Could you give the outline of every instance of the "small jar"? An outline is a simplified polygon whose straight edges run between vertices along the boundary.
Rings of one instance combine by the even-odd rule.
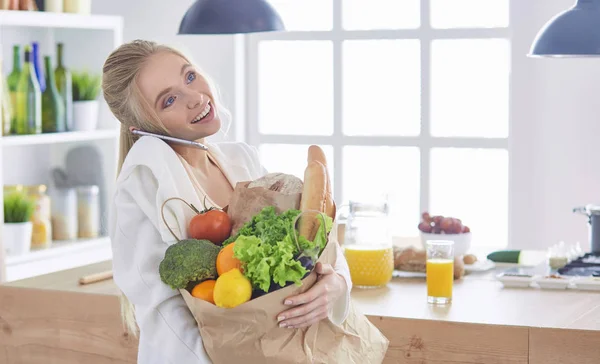
[[[5,185],[3,188],[3,193],[5,197],[11,194],[12,193],[19,192],[23,192],[24,190],[24,186],[22,185]]]
[[[78,217],[77,194],[75,188],[56,188],[51,191],[52,207],[52,222],[53,240],[57,241],[76,240],[78,233]]]
[[[77,187],[78,213],[78,237],[84,239],[95,238],[99,237],[100,225],[99,186],[91,185],[93,186],[81,186]]]
[[[70,13],[74,13],[86,15],[91,15],[91,0],[64,0],[64,7],[63,5],[64,12]]]
[[[63,11],[63,0],[44,0],[44,11],[49,12],[53,12],[62,13]]]
[[[46,248],[50,246],[52,241],[51,208],[51,202],[50,197],[46,194],[47,186],[45,185],[35,185],[27,187],[27,194],[35,200],[35,209],[32,218],[33,228],[31,248],[35,249]]]

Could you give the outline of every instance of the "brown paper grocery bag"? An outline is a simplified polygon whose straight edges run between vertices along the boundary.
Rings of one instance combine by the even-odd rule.
[[[269,206],[273,206],[277,215],[285,211],[292,209],[298,209],[300,205],[301,193],[295,194],[286,194],[276,191],[272,191],[266,188],[260,187],[248,188],[250,181],[236,183],[231,201],[227,208],[227,212],[232,222],[232,230],[231,235],[235,235],[242,226],[254,216],[260,213],[263,208]]]
[[[340,326],[335,325],[327,318],[307,328],[293,329],[279,328],[275,316],[290,307],[282,305],[285,298],[308,290],[316,282],[316,274],[313,270],[302,282],[302,286],[291,285],[252,300],[234,308],[220,308],[208,302],[192,297],[188,291],[180,290],[196,321],[207,353],[215,364],[242,363],[246,364],[289,363],[330,363],[359,364],[382,363],[389,344],[387,338],[361,313],[357,311],[351,301],[347,320]],[[337,250],[341,249],[335,239],[331,238],[317,261],[335,265]]]

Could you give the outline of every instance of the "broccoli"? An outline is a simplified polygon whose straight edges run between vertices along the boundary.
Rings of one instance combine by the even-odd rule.
[[[159,267],[159,273],[162,281],[174,289],[185,289],[189,283],[195,281],[202,281],[208,279],[216,279],[217,275],[216,264],[216,259],[221,248],[208,240],[185,239],[168,247],[162,260]]]

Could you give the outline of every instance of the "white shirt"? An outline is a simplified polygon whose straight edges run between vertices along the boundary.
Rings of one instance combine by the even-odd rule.
[[[109,228],[113,254],[113,267],[114,281],[135,307],[136,320],[140,329],[138,359],[139,364],[158,364],[211,363],[204,349],[196,322],[178,290],[172,289],[161,281],[158,268],[167,248],[176,241],[161,219],[161,207],[164,201],[172,197],[179,197],[196,206],[203,206],[202,201],[205,197],[199,195],[176,152],[163,141],[157,138],[144,136],[135,143],[128,154],[118,178],[115,194],[111,204],[110,224]],[[268,172],[260,163],[257,150],[245,143],[233,142],[225,142],[216,144],[208,144],[210,154],[222,168],[223,173],[232,184],[259,178]],[[174,233],[181,239],[187,238],[187,224],[194,214],[182,201],[172,200],[165,205],[164,216]],[[328,315],[334,324],[341,324],[347,316],[352,285],[347,264],[343,256],[339,255],[334,269],[346,280],[348,289]]]

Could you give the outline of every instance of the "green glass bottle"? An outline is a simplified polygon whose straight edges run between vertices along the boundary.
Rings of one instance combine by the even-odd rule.
[[[25,59],[19,80],[16,93],[16,134],[22,135],[29,134],[40,134],[42,130],[41,112],[42,110],[41,103],[42,101],[40,87],[36,75],[32,61],[31,46],[25,46]]]
[[[47,133],[62,132],[66,131],[65,107],[62,98],[57,89],[54,74],[52,67],[50,56],[44,56],[45,68],[45,76],[46,89],[42,95],[42,132]]]
[[[72,79],[71,72],[64,66],[63,59],[63,50],[64,48],[63,43],[57,43],[57,66],[55,70],[55,74],[56,84],[64,104],[67,131],[72,128],[73,99],[72,88]]]
[[[20,47],[19,45],[13,45],[13,65],[12,72],[7,76],[8,89],[10,94],[12,114],[11,112],[11,126],[10,131],[12,134],[16,133],[16,110],[17,106],[16,101],[16,94],[17,88],[22,70],[21,68]]]

